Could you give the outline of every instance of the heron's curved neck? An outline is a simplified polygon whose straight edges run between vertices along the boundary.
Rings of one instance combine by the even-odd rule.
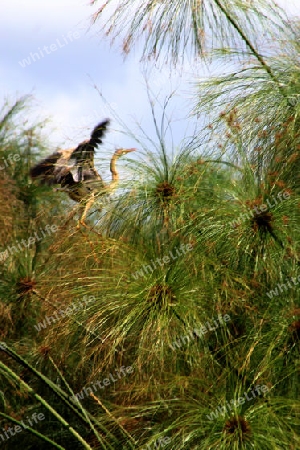
[[[109,185],[110,188],[114,188],[117,184],[119,180],[119,175],[116,169],[116,162],[120,155],[114,154],[111,159],[110,165],[110,169],[112,176],[112,180],[110,184]]]
[[[110,163],[110,169],[112,176],[112,180],[113,182],[117,182],[119,179],[119,175],[116,169],[116,162],[118,158],[118,155],[113,155],[113,156]]]

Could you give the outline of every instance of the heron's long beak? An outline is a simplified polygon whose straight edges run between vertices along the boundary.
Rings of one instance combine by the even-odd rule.
[[[132,152],[138,150],[135,148],[129,148],[131,149],[126,149],[122,150],[125,151],[127,153]]]

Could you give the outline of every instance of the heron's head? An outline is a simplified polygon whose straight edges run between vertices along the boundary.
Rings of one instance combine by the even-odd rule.
[[[120,148],[122,149],[117,149],[114,154],[115,157],[118,158],[126,154],[137,150],[134,148],[126,149]]]

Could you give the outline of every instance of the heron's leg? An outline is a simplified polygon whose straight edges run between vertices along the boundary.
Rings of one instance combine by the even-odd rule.
[[[64,192],[68,193],[68,191],[66,187],[62,187],[58,188],[53,188],[53,191],[56,192]]]
[[[86,202],[83,213],[82,214],[78,224],[78,228],[80,225],[80,224],[86,227],[87,227],[86,223],[85,222],[86,217],[89,210],[93,204],[95,200],[94,195],[94,193],[92,193],[89,198]]]

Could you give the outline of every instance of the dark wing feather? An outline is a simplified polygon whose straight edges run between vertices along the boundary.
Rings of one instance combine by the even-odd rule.
[[[90,145],[94,147],[92,148],[96,148],[97,145],[102,144],[102,139],[101,139],[104,135],[107,129],[107,127],[110,123],[110,121],[109,119],[105,119],[105,120],[101,122],[96,126],[91,134]]]
[[[92,179],[96,179],[101,180],[100,176],[94,167],[94,153],[95,149],[98,145],[102,143],[102,139],[109,123],[111,122],[107,119],[98,124],[94,129],[89,140],[79,144],[77,148],[73,150],[72,157],[77,161],[71,171],[75,182],[78,182]]]
[[[39,179],[42,184],[46,184],[51,185],[56,184],[60,184],[63,177],[70,169],[67,165],[69,158],[64,158],[60,152],[55,152],[55,153],[46,158],[39,163],[32,167],[30,171],[30,175],[32,179]]]

